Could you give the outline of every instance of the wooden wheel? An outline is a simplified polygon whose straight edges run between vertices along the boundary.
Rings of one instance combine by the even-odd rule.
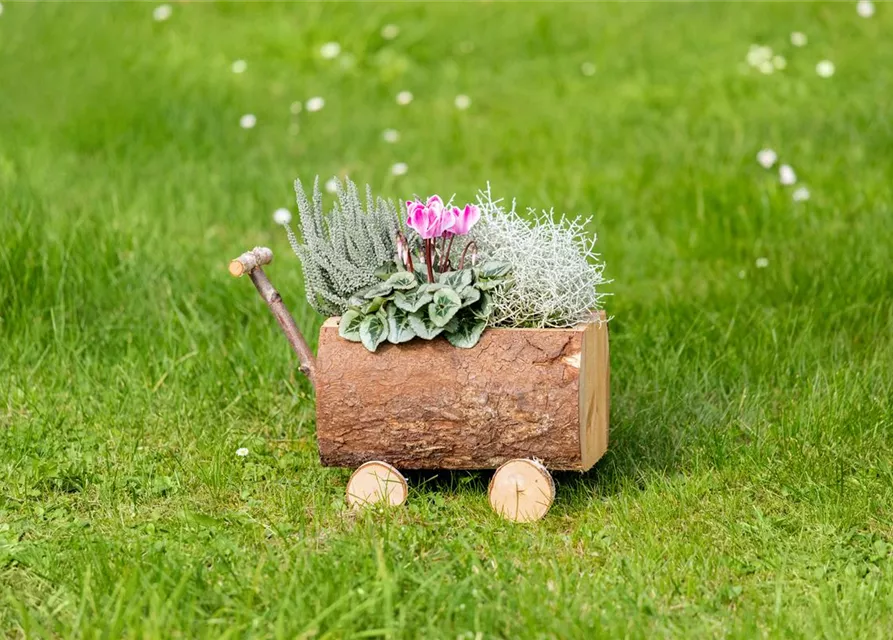
[[[514,459],[505,463],[496,470],[489,484],[488,493],[491,507],[506,519],[518,522],[531,522],[543,518],[550,508],[555,496],[555,486],[551,476],[543,464],[531,459]]]
[[[355,508],[380,503],[384,503],[393,506],[398,506],[404,503],[408,494],[408,486],[405,479],[399,471],[390,464],[379,461],[371,461],[363,464],[353,473],[347,484],[347,501],[350,506]]]

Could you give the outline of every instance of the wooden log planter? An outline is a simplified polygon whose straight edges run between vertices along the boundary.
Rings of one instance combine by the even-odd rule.
[[[548,470],[588,471],[605,452],[608,442],[609,386],[608,328],[603,312],[593,315],[593,321],[564,329],[487,329],[474,349],[459,349],[442,340],[416,340],[400,345],[382,345],[375,353],[338,336],[338,318],[330,318],[321,326],[316,359],[261,267],[273,260],[270,249],[257,248],[232,261],[229,272],[237,276],[247,273],[279,322],[316,391],[318,452],[323,465],[358,468],[348,484],[348,501],[353,505],[381,502],[400,504],[407,498],[407,484],[397,469],[497,469],[489,486],[490,505],[509,520],[526,521],[542,518],[554,499],[554,484]]]

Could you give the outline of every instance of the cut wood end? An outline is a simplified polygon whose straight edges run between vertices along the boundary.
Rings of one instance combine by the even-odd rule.
[[[398,506],[404,503],[408,494],[408,486],[405,479],[399,471],[390,464],[379,461],[371,461],[363,464],[354,472],[347,484],[347,503],[354,508],[363,507],[379,503],[384,503],[390,506]]]
[[[273,258],[272,250],[265,247],[257,247],[244,253],[230,262],[229,271],[233,276],[238,277],[244,274],[252,271],[256,268],[271,263]]]
[[[530,459],[514,459],[505,463],[496,470],[488,488],[490,506],[504,518],[516,522],[530,522],[539,520],[545,516],[554,500],[555,486],[550,473],[540,462]]]
[[[236,277],[240,277],[245,272],[244,266],[239,260],[235,259],[230,262],[229,267],[229,271],[232,276]]]

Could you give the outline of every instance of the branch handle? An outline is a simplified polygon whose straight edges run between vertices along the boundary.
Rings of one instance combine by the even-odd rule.
[[[300,362],[299,370],[305,374],[314,386],[316,377],[316,362],[312,352],[304,337],[298,328],[292,316],[285,306],[280,295],[264,272],[262,266],[272,262],[273,254],[271,249],[264,247],[257,247],[244,253],[230,262],[229,271],[232,276],[239,277],[247,273],[263,299],[276,319]]]

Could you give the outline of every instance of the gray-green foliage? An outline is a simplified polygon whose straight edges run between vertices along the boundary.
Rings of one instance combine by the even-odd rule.
[[[585,229],[589,220],[573,220],[563,216],[555,218],[552,212],[528,210],[529,221],[516,213],[513,201],[511,209],[504,208],[501,200],[493,200],[488,189],[480,192],[478,202],[482,218],[473,230],[474,239],[484,256],[512,267],[512,287],[498,287],[492,294],[493,311],[489,318],[491,326],[520,327],[564,327],[591,320],[591,311],[600,308],[603,295],[598,289],[604,282],[603,274],[604,266],[594,248],[596,236]]]
[[[366,204],[364,208],[355,184],[348,179],[338,183],[337,195],[338,201],[329,212],[324,211],[318,176],[314,182],[312,201],[308,198],[299,179],[294,182],[299,211],[300,241],[289,226],[285,224],[291,246],[302,263],[307,300],[319,313],[329,316],[340,315],[347,311],[350,295],[379,281],[374,272],[384,263],[393,259],[396,253],[396,234],[398,230],[398,218],[394,204],[381,198],[374,198],[368,184],[366,190]]]
[[[442,334],[455,347],[470,348],[476,345],[488,323],[492,310],[491,295],[509,283],[509,265],[491,260],[475,268],[439,273],[435,283],[427,283],[424,264],[414,274],[400,269],[393,262],[378,270],[378,282],[353,294],[348,301],[349,307],[340,320],[339,334],[346,339],[362,343],[369,351],[374,351],[386,340],[393,344],[399,344],[417,337],[430,340]]]

